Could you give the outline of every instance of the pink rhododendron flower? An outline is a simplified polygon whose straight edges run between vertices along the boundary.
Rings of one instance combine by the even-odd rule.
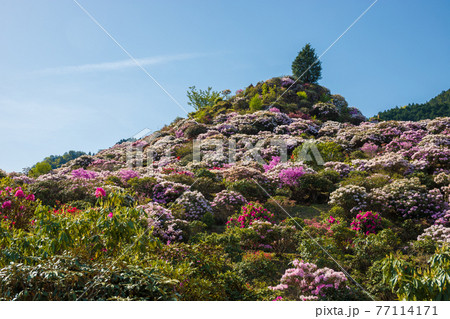
[[[276,298],[271,301],[281,301],[284,299],[280,296],[277,296]]]
[[[35,201],[35,195],[33,194],[31,194],[27,196],[26,199],[27,200],[31,201]]]
[[[11,208],[12,202],[8,200],[9,201],[5,201],[2,205],[2,208],[5,209]]]
[[[103,188],[97,188],[95,194],[95,195],[98,199],[100,197],[104,197],[106,196],[106,192],[105,191]]]
[[[20,198],[24,198],[25,196],[25,194],[22,189],[18,189],[15,194],[14,196]]]
[[[111,211],[108,215],[109,218],[112,218],[113,217],[113,213]]]

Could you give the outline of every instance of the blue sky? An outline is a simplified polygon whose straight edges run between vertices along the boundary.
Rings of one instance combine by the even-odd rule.
[[[185,112],[175,103],[141,70],[130,62],[125,53],[71,0],[1,0],[0,5],[0,74],[0,169],[20,171],[51,154],[61,154],[68,150],[97,151],[111,146],[120,139],[129,137],[145,128],[156,130],[169,123],[177,116],[186,116]],[[146,69],[177,100],[188,110],[186,91],[192,84],[202,89],[211,86],[217,90],[229,89],[233,91],[272,77],[291,73],[291,62],[305,43],[310,42],[319,55],[374,1],[359,0],[283,1],[210,1],[78,0]],[[329,88],[334,93],[343,95],[351,105],[360,108],[367,117],[395,105],[425,102],[450,86],[449,1],[379,0],[365,16],[322,57],[323,77],[319,83]]]

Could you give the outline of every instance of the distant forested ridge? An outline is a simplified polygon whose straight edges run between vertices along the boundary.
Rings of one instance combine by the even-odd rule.
[[[52,169],[55,169],[60,167],[64,164],[83,155],[87,154],[86,153],[81,151],[76,151],[70,150],[72,151],[67,152],[62,155],[51,155],[45,158],[44,161],[50,164]]]
[[[417,121],[425,119],[433,119],[439,117],[446,117],[450,116],[450,89],[446,91],[444,91],[429,101],[423,104],[410,104],[406,106],[402,107],[396,107],[392,109],[381,112],[378,115],[380,120],[389,120],[412,121]]]

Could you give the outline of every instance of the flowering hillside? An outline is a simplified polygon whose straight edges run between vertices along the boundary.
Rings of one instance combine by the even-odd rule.
[[[318,85],[296,83],[289,77],[270,79],[239,91],[228,99],[218,99],[213,106],[203,108],[140,140],[118,144],[93,156],[83,155],[46,174],[35,177],[0,172],[0,247],[0,298],[10,300],[370,300],[447,300],[450,296],[449,279],[450,253],[447,245],[450,241],[450,117],[414,122],[368,122],[356,108],[349,108],[345,99]]]

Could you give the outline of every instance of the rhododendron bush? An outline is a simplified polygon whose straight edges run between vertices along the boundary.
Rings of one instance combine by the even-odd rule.
[[[245,228],[250,226],[256,221],[261,220],[271,222],[274,216],[274,215],[261,205],[253,203],[249,203],[248,205],[243,206],[241,211],[241,215],[235,217],[231,217],[227,223],[227,227],[234,227]]]
[[[20,228],[26,229],[30,227],[32,223],[33,214],[36,207],[35,199],[35,195],[25,192],[21,187],[13,188],[7,186],[7,187],[0,189],[0,216],[5,222],[9,222],[11,227]]]
[[[280,284],[270,289],[284,291],[286,296],[293,300],[317,300],[321,298],[325,298],[328,291],[333,290],[346,289],[347,279],[344,273],[335,271],[328,268],[319,268],[314,264],[297,260],[292,261],[294,268],[287,269],[285,273],[280,280]]]

